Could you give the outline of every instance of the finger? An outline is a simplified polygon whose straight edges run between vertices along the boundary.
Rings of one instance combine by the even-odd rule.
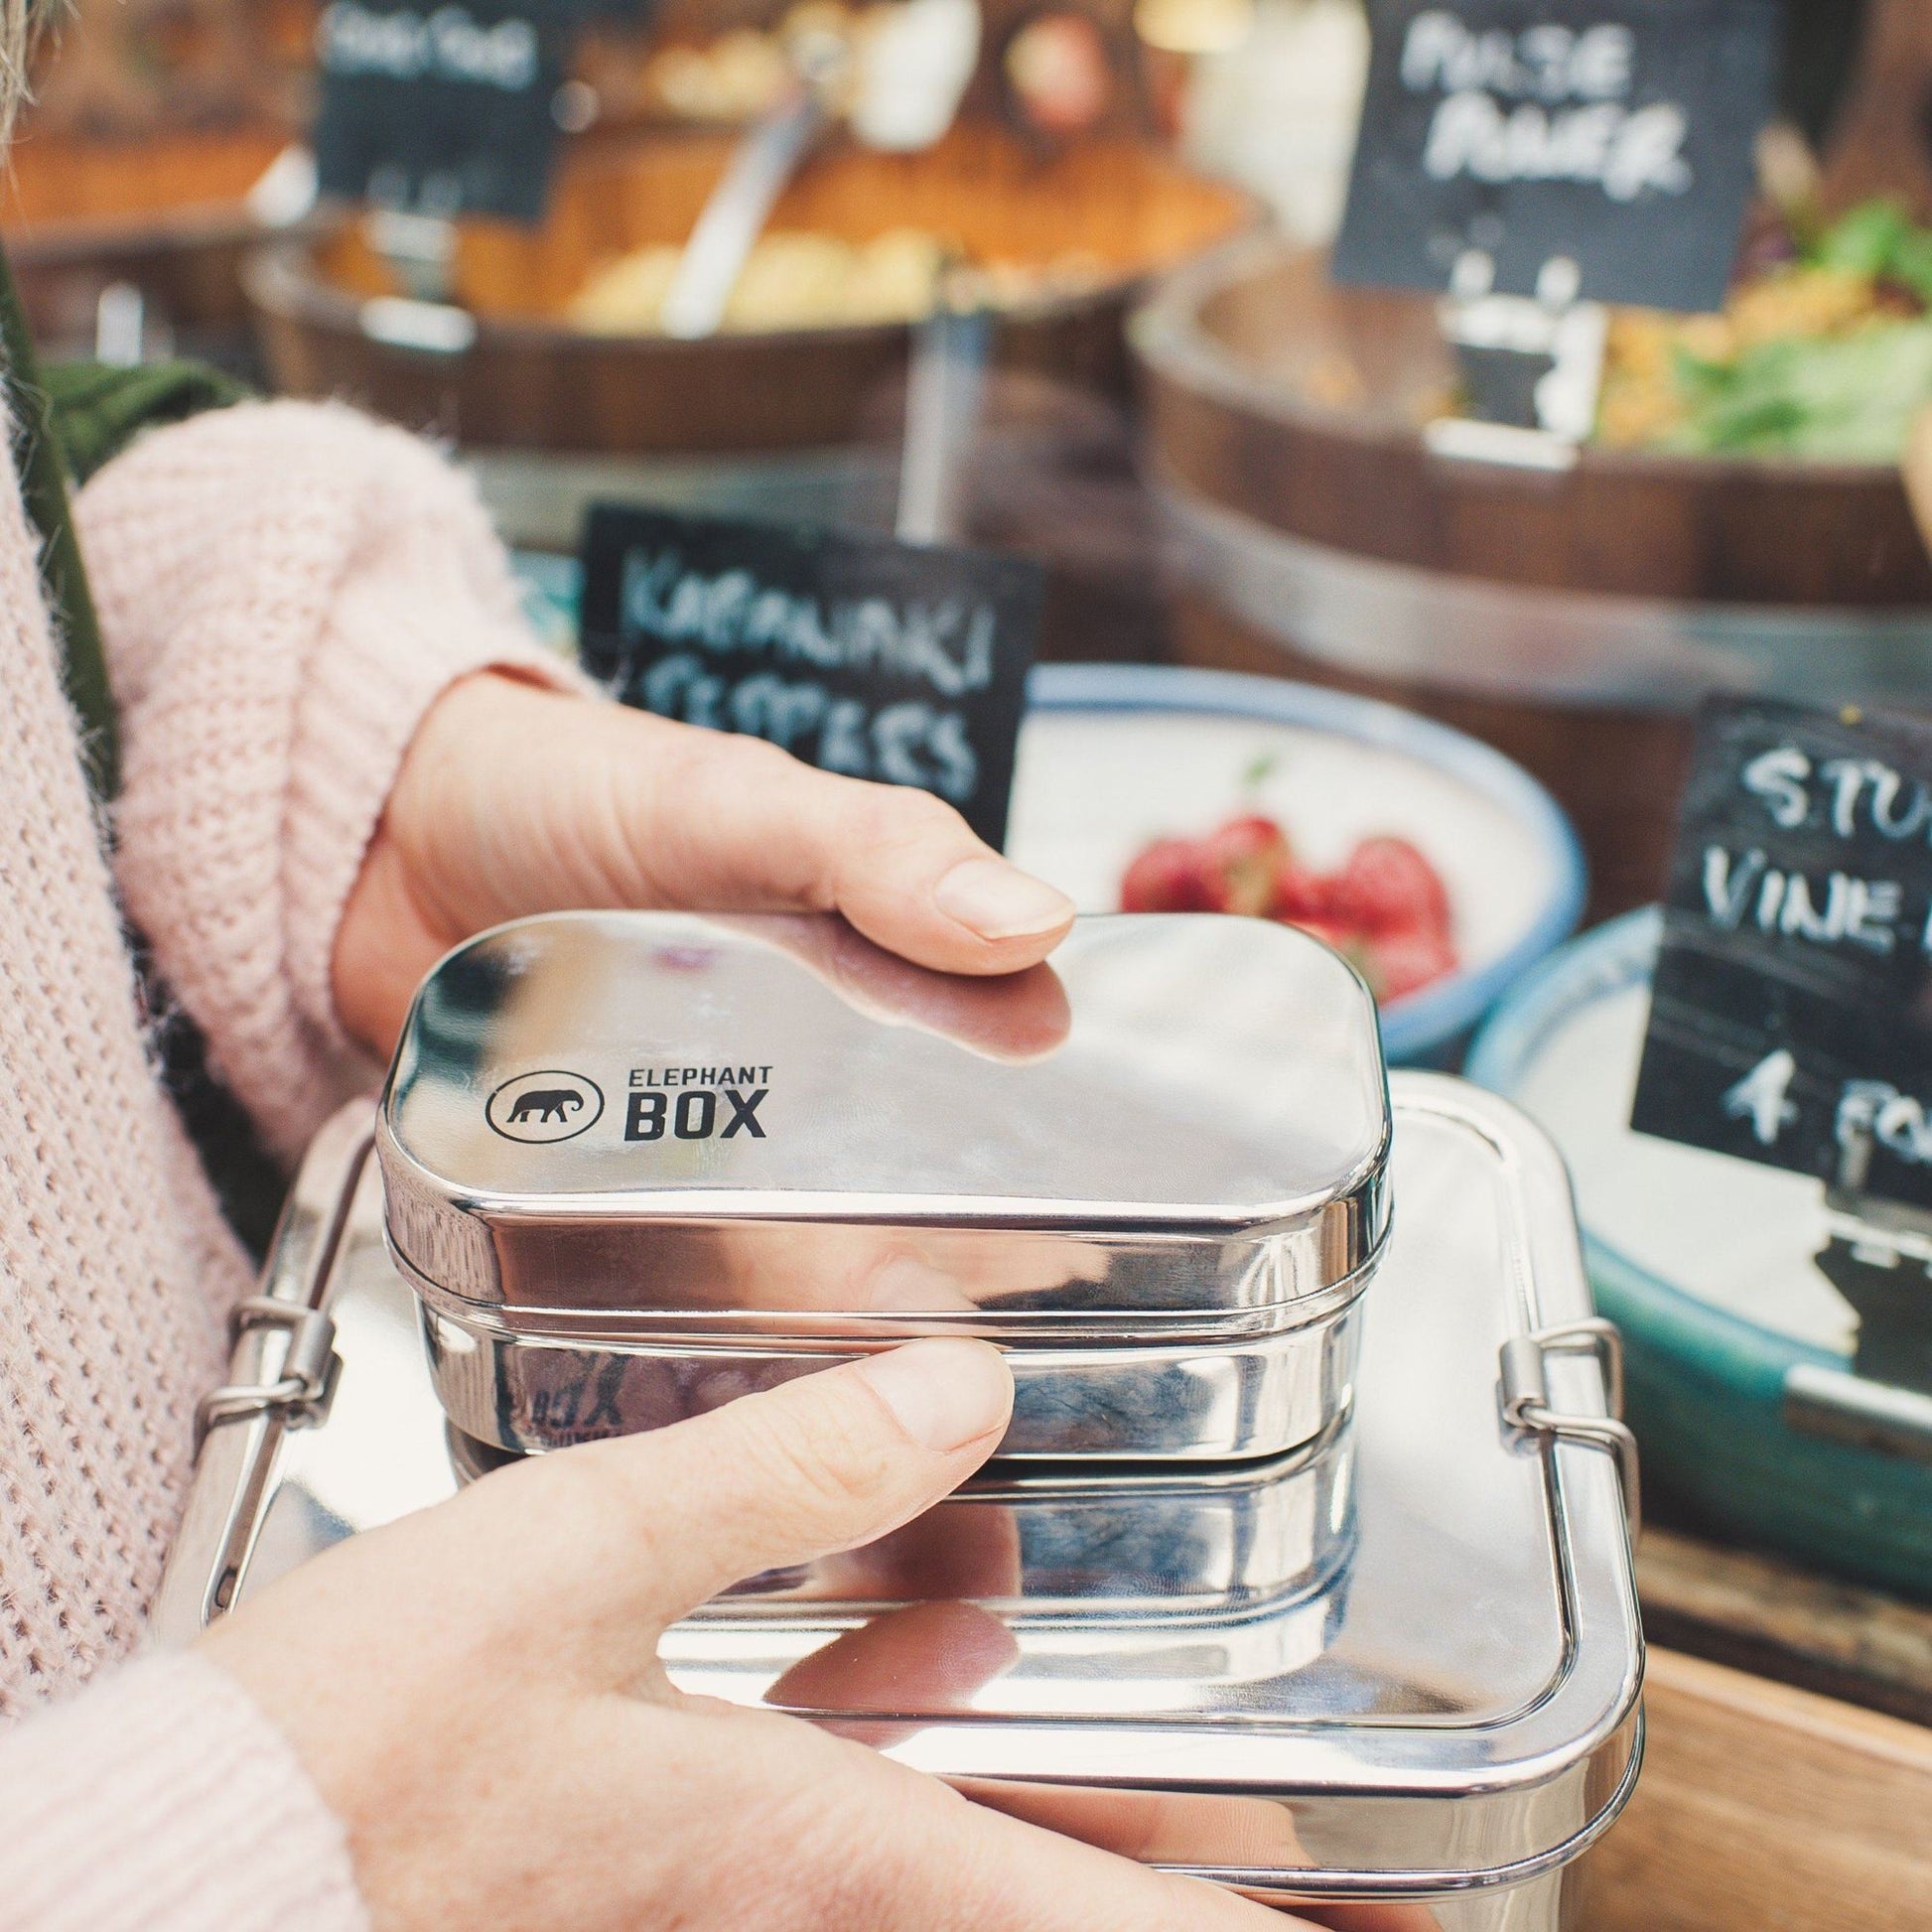
[[[1065,934],[1075,909],[1063,894],[1012,866],[977,838],[955,810],[931,794],[906,786],[875,784],[818,771],[761,741],[672,724],[616,707],[599,713],[610,750],[596,764],[611,786],[612,813],[626,847],[613,876],[630,875],[646,890],[632,903],[716,909],[835,909],[876,942],[921,964],[952,972],[1006,973],[1036,962]]]
[[[956,1833],[958,1853],[940,1852],[941,1862],[951,1857],[978,1881],[963,1888],[943,1883],[944,1862],[932,1873],[935,1910],[942,1894],[957,1899],[964,1888],[963,1907],[942,1918],[922,1919],[907,1915],[905,1926],[940,1924],[969,1932],[1089,1932],[1098,1925],[1119,1932],[1304,1932],[1308,1923],[1242,1899],[1209,1883],[1151,1869],[1007,1816],[970,1807]]]
[[[655,1639],[664,1626],[737,1582],[762,1571],[804,1563],[878,1539],[932,1505],[992,1452],[1010,1418],[1013,1381],[1002,1356],[987,1343],[935,1338],[784,1383],[666,1430],[583,1446],[484,1477],[451,1506],[469,1509],[472,1562],[493,1564],[503,1576],[507,1612],[555,1633],[556,1654],[595,1682],[618,1687],[653,1667]]]
[[[956,1786],[980,1805],[1139,1862],[1277,1873],[1284,1891],[1293,1891],[1295,1870],[1310,1865],[1289,1806],[1258,1797],[963,1781]],[[1295,1908],[1330,1932],[1442,1932],[1436,1916],[1425,1906],[1408,1902],[1303,1900]]]
[[[1327,1932],[1444,1932],[1441,1921],[1431,1908],[1420,1904],[1385,1901],[1312,1901],[1299,1904],[1297,1909]]]
[[[981,1806],[1140,1863],[1273,1870],[1308,1864],[1289,1808],[1262,1798],[1112,1789],[1072,1785],[1047,1785],[960,1780],[957,1787]]]
[[[853,1907],[850,1921],[892,1932],[1290,1932],[1300,1924],[1204,1883],[1156,1871],[968,1802],[935,1781],[844,1739],[814,1729],[799,1737],[795,1722],[741,1712],[714,1724],[721,1748],[729,1750],[732,1788],[755,1812],[769,1807],[793,1823],[800,1846],[822,1846]],[[793,1849],[798,1875],[809,1898],[827,1879]],[[801,1793],[817,1792],[817,1810],[801,1810]]]

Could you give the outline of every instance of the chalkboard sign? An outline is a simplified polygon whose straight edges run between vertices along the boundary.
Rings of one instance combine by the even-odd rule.
[[[1680,827],[1632,1121],[1636,1130],[1818,1176],[1880,1199],[1932,1207],[1932,724],[1870,712],[1822,713],[1770,702],[1720,699],[1705,706]]]
[[[1544,264],[1565,257],[1579,265],[1583,299],[1701,311],[1723,305],[1753,181],[1753,141],[1770,111],[1780,20],[1777,0],[1371,0],[1372,58],[1345,217],[1333,256],[1336,279],[1354,283],[1446,289],[1458,260],[1473,251],[1490,258],[1496,293],[1534,295]]]
[[[543,214],[559,126],[556,106],[574,37],[585,13],[577,0],[331,0],[319,17],[316,33],[322,103],[314,134],[320,188],[324,194],[446,218],[472,211],[535,223]]]
[[[1003,845],[1026,678],[1035,650],[1044,579],[1038,565],[1012,557],[625,507],[596,506],[584,542],[583,662],[626,703],[690,723],[764,737],[823,769],[928,789],[954,804],[989,844]]]

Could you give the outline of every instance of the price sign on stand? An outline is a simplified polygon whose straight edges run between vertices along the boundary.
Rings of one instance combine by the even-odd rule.
[[[326,195],[368,202],[379,207],[445,219],[473,211],[533,223],[542,217],[560,123],[559,105],[571,44],[585,9],[562,0],[331,0],[317,22],[317,45],[323,101],[314,133],[320,190]]]
[[[626,507],[598,506],[590,513],[584,551],[582,661],[625,702],[684,722],[766,738],[823,769],[928,789],[955,805],[989,844],[1004,842],[1017,740],[1043,593],[1043,572],[1032,561],[969,551]]]
[[[1372,58],[1345,217],[1333,257],[1338,281],[1448,290],[1472,258],[1484,263],[1484,293],[1535,296],[1552,261],[1574,263],[1573,297],[1694,311],[1722,306],[1753,181],[1753,142],[1770,111],[1781,11],[1778,0],[1371,0]]]
[[[1814,1176],[1827,1183],[1838,1219],[1820,1265],[1861,1311],[1860,1374],[1932,1391],[1932,723],[1853,709],[1837,714],[1727,697],[1705,706],[1682,815],[1632,1119],[1635,1130]]]

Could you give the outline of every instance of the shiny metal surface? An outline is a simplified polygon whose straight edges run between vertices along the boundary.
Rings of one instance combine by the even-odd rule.
[[[966,1328],[1019,1350],[1022,1396],[1007,1454],[1218,1457],[1283,1453],[1328,1428],[1350,1388],[1355,1305],[1387,1232],[1388,1104],[1371,1001],[1348,967],[1303,935],[1267,922],[1208,917],[1083,919],[1045,967],[996,982],[928,973],[880,952],[835,919],[578,913],[526,920],[485,935],[447,959],[427,981],[405,1030],[377,1135],[397,1265],[422,1299],[439,1388],[459,1429],[504,1448],[534,1449],[674,1421],[738,1392],[905,1335]]]
[[[890,1608],[964,1598],[1002,1623],[1051,1623],[1062,1632],[1090,1625],[1095,1642],[1109,1645],[1118,1622],[1216,1624],[1234,1610],[1269,1609],[1270,1642],[1315,1656],[1339,1608],[1335,1589],[1352,1538],[1353,1439],[1342,1417],[1325,1438],[1288,1456],[1185,1472],[1153,1465],[1105,1470],[1067,1464],[1037,1469],[997,1462],[916,1522],[864,1550],[749,1580],[714,1605],[712,1614],[759,1616],[795,1611],[869,1619]],[[472,1481],[520,1458],[450,1430],[448,1446],[460,1481]],[[1288,1616],[1296,1601],[1311,1605],[1307,1615]]]
[[[1419,1901],[1416,1932],[1558,1932],[1571,1861],[1614,1819],[1638,1767],[1641,1645],[1616,1469],[1601,1449],[1512,1432],[1498,1413],[1498,1355],[1510,1339],[1589,1313],[1566,1176],[1548,1143],[1507,1104],[1443,1076],[1398,1074],[1392,1183],[1400,1208],[1386,1260],[1362,1303],[1363,1352],[1353,1417],[1333,1444],[1282,1464],[1165,1476],[1147,1496],[1139,1472],[993,1473],[985,1490],[844,1564],[758,1580],[668,1634],[663,1659],[682,1687],[835,1721],[906,1760],[1056,1828],[1270,1898],[1368,1897]],[[333,1304],[344,1367],[331,1420],[285,1440],[244,1590],[329,1543],[454,1492],[458,1479],[418,1339],[415,1304],[380,1251],[370,1186]],[[1566,1414],[1604,1415],[1602,1375],[1588,1355],[1551,1355],[1548,1393]],[[1331,1567],[1308,1504],[1343,1509]],[[214,1559],[186,1542],[174,1560],[185,1589]],[[229,1478],[206,1462],[195,1495],[200,1519],[224,1514],[204,1491]],[[1322,1488],[1311,1476],[1345,1444],[1351,1467]],[[1242,1544],[1270,1534],[1283,1554],[1266,1560]],[[1121,1525],[1120,1562],[1107,1569],[1108,1521]]]
[[[1359,1332],[1353,1298],[1319,1319],[1262,1338],[1072,1348],[1028,1344],[1009,1347],[1016,1383],[1014,1418],[1000,1449],[1006,1457],[1208,1461],[1281,1453],[1327,1431],[1349,1400]],[[593,1347],[467,1324],[425,1305],[423,1321],[434,1386],[453,1423],[467,1435],[502,1449],[528,1452],[669,1425],[749,1393],[855,1355],[850,1341],[812,1349],[738,1335],[727,1339],[664,1334]]]
[[[300,1376],[290,1399],[222,1407],[214,1399],[234,1389],[273,1392],[284,1379],[303,1334],[297,1325],[278,1326],[236,1323],[229,1384],[205,1398],[197,1414],[197,1467],[176,1549],[195,1553],[193,1563],[170,1562],[150,1610],[150,1634],[166,1647],[184,1644],[232,1603],[273,1496],[276,1454],[291,1425],[326,1419],[328,1410],[311,1404]],[[372,1107],[361,1101],[343,1108],[322,1127],[306,1153],[277,1226],[255,1302],[327,1324],[338,1263],[345,1246],[367,1248],[367,1204],[375,1191],[370,1155],[374,1123]],[[352,1208],[364,1207],[359,1245],[351,1231]]]

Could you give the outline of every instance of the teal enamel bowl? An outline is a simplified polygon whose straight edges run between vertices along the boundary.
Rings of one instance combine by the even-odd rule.
[[[1600,926],[1552,954],[1505,994],[1476,1037],[1467,1065],[1468,1076],[1541,1115],[1571,1164],[1584,1225],[1587,1260],[1599,1310],[1621,1327],[1628,1352],[1628,1406],[1648,1474],[1684,1509],[1722,1536],[1796,1557],[1826,1572],[1932,1598],[1932,1466],[1796,1433],[1784,1421],[1784,1378],[1802,1362],[1848,1371],[1850,1347],[1719,1303],[1687,1283],[1701,1271],[1687,1254],[1682,1269],[1657,1263],[1655,1231],[1640,1227],[1641,1204],[1625,1198],[1602,1210],[1599,1166],[1618,1150],[1616,1111],[1624,1110],[1641,1023],[1636,1005],[1649,984],[1662,928],[1654,906]],[[1597,1090],[1567,1093],[1559,1110],[1547,1103],[1552,1066],[1586,1030],[1614,1043]],[[1681,1151],[1647,1141],[1639,1158],[1651,1163],[1676,1159]],[[1612,1001],[1622,1008],[1615,1028],[1603,1025]],[[1723,1160],[1684,1149],[1687,1164]],[[1628,1251],[1641,1243],[1652,1250],[1643,1262]]]

